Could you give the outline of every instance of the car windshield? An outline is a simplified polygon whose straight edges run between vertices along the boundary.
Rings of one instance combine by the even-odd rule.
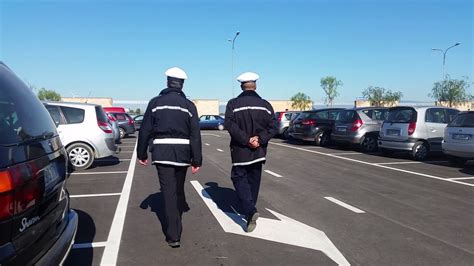
[[[417,113],[415,109],[411,108],[405,108],[401,107],[403,108],[393,108],[389,110],[388,117],[386,121],[388,122],[395,123],[407,123],[414,122],[416,121]]]
[[[474,127],[474,113],[467,113],[463,114],[460,114],[447,126],[452,127]]]
[[[355,121],[358,117],[357,113],[353,110],[345,110],[341,112],[340,112],[336,120],[337,121],[341,123],[351,123]]]
[[[32,140],[43,137],[56,135],[56,127],[50,115],[44,106],[37,98],[30,88],[29,88],[11,72],[4,67],[0,65],[0,87],[3,91],[0,95],[0,145],[6,146],[16,144],[25,141]]]

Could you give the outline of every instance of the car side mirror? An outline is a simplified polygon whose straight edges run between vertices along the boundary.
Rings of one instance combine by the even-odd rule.
[[[57,129],[60,124],[60,122],[58,121],[54,121],[54,122],[56,126]]]

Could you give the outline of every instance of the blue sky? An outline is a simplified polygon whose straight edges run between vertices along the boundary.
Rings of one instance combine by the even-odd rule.
[[[309,1],[119,1],[16,1],[0,0],[0,60],[4,61],[22,78],[32,85],[56,90],[64,96],[93,96],[127,100],[148,100],[165,87],[164,70],[177,65],[188,73],[189,79],[185,84],[185,90],[190,97],[225,101],[232,97],[232,83],[236,96],[239,92],[239,85],[231,76],[231,47],[227,39],[232,38],[236,31],[242,31],[236,41],[234,77],[245,71],[254,71],[260,74],[259,93],[267,99],[288,99],[297,92],[304,92],[316,101],[322,101],[324,95],[319,83],[322,76],[333,75],[344,82],[336,103],[351,102],[361,95],[361,91],[371,85],[402,91],[405,100],[429,101],[428,94],[434,82],[442,78],[442,53],[431,52],[431,48],[445,48],[457,42],[462,43],[448,52],[445,71],[455,78],[466,76],[473,80],[473,5],[471,0],[431,0],[350,1],[330,0]]]

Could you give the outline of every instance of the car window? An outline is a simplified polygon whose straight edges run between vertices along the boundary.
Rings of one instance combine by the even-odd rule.
[[[278,119],[281,113],[282,112],[275,112],[274,116],[275,114],[275,119]]]
[[[107,123],[109,120],[105,112],[101,106],[97,106],[95,107],[97,118],[98,121],[103,123]]]
[[[388,110],[386,109],[370,109],[366,110],[361,111],[370,118],[374,120],[385,120],[387,116],[388,112]]]
[[[141,115],[136,117],[133,119],[136,121],[142,121],[143,120],[143,116]]]
[[[397,107],[395,108],[389,109],[387,118],[386,122],[397,123],[404,123],[415,122],[417,119],[417,114],[416,110],[410,107]]]
[[[2,92],[0,96],[0,145],[10,145],[17,144],[23,141],[42,136],[52,134],[56,135],[56,127],[50,115],[42,103],[38,100],[36,95],[24,83],[8,70],[0,66],[0,87]]]
[[[449,123],[454,120],[459,113],[460,112],[459,110],[451,109],[446,109],[447,114],[448,122]]]
[[[284,115],[286,120],[290,120],[291,118],[291,113],[285,113],[285,115]]]
[[[342,110],[332,110],[334,111],[329,111],[328,114],[328,119],[331,120],[336,120],[338,116],[341,111]]]
[[[447,126],[450,127],[474,127],[474,113],[466,113],[462,114],[460,114]]]
[[[120,113],[116,113],[114,114],[117,120],[122,121],[126,121],[127,119],[125,115],[125,114]]]
[[[343,111],[339,113],[338,117],[335,119],[339,122],[344,123],[351,123],[355,121],[358,117],[357,113],[353,110],[343,110]]]
[[[207,120],[211,121],[215,121],[217,119],[213,116],[208,116],[209,119]]]
[[[46,108],[50,114],[52,118],[55,123],[55,124],[59,125],[60,124],[65,124],[62,121],[60,112],[58,107],[57,106],[47,105],[46,104]]]
[[[426,111],[426,115],[425,120],[426,122],[435,123],[448,123],[447,117],[446,116],[445,109],[439,108],[431,108]]]
[[[85,111],[82,109],[78,108],[66,107],[62,106],[60,107],[65,117],[67,124],[76,124],[81,123],[84,121]]]
[[[318,112],[312,113],[309,117],[309,118],[314,119],[328,119],[329,113],[328,115],[328,111],[320,111]]]

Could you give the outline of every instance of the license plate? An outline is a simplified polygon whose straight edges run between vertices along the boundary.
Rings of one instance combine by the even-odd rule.
[[[56,168],[54,165],[48,165],[48,166],[44,168],[43,173],[44,171],[44,177],[45,187],[46,191],[47,191],[53,187],[57,182],[60,177],[58,172]]]
[[[295,128],[300,128],[302,126],[299,124],[295,124]]]
[[[452,137],[453,139],[458,140],[467,140],[471,139],[471,135],[469,134],[453,134]]]
[[[346,132],[347,130],[347,128],[345,127],[337,127],[337,131],[340,132]]]
[[[398,129],[387,129],[386,134],[390,136],[400,136],[400,130]]]

